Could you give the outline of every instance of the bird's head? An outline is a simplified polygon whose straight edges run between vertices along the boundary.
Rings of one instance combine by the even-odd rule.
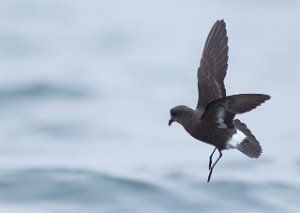
[[[169,126],[174,122],[180,123],[182,126],[187,120],[188,119],[193,115],[194,110],[188,107],[183,105],[179,105],[171,109],[170,112],[171,117],[168,124],[169,124]]]

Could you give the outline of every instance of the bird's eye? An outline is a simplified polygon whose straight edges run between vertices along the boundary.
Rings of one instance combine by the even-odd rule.
[[[171,115],[174,116],[176,116],[177,113],[173,111],[171,111]]]

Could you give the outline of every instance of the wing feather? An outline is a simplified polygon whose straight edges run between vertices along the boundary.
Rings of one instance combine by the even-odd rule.
[[[228,58],[228,40],[225,22],[222,20],[218,20],[214,25],[209,33],[205,43],[200,64],[197,75],[198,79],[198,92],[199,96],[198,99],[197,109],[204,109],[206,105],[212,101],[226,96],[226,92],[224,84],[224,79],[226,75]]]
[[[229,96],[213,101],[207,105],[201,119],[206,120],[207,122],[219,124],[224,126],[223,123],[228,127],[233,126],[233,120],[235,115],[247,112],[257,107],[267,100],[270,99],[270,95],[256,94],[241,94]]]

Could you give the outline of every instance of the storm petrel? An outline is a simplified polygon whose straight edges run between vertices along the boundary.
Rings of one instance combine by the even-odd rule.
[[[225,22],[219,19],[213,26],[208,35],[205,44],[197,74],[198,80],[198,103],[195,110],[183,105],[176,106],[170,110],[171,118],[169,121],[169,126],[175,121],[182,125],[189,134],[196,139],[214,146],[215,147],[209,158],[209,173],[207,181],[209,182],[211,177],[212,172],[215,166],[222,156],[222,151],[226,149],[234,148],[251,158],[257,158],[261,155],[262,149],[258,141],[244,123],[237,119],[234,119],[236,114],[244,113],[252,110],[270,98],[270,95],[258,94],[242,94],[227,96],[224,84],[224,80],[228,65],[228,40]],[[220,155],[212,165],[212,157],[217,149]]]

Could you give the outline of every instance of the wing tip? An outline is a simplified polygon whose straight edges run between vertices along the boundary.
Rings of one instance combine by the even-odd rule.
[[[225,23],[224,19],[219,19],[215,22],[217,23],[221,23],[224,24],[222,23],[226,24]]]

